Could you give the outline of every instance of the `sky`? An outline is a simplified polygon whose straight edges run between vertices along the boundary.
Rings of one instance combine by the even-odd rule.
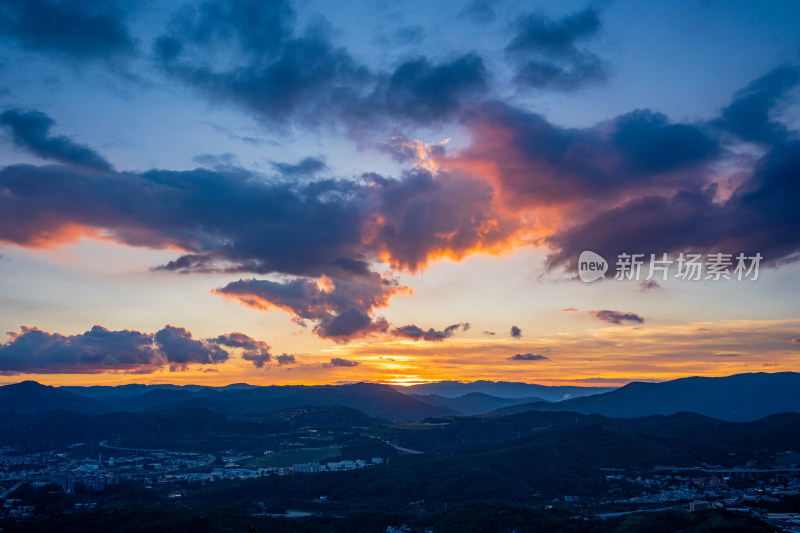
[[[795,2],[631,1],[567,2],[482,1],[444,2],[206,0],[202,2],[0,0],[0,332],[0,384],[32,379],[48,384],[194,383],[317,384],[368,381],[397,384],[481,379],[592,386],[704,376],[800,370],[800,135],[800,5]]]

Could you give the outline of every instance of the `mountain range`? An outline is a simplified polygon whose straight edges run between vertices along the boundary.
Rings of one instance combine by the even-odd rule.
[[[683,412],[692,412],[722,420],[742,422],[756,420],[776,413],[800,412],[800,374],[793,372],[775,373],[748,373],[722,377],[692,377],[657,383],[634,382],[609,392],[585,397],[564,400],[556,403],[538,402],[501,408],[490,413],[496,415],[505,415],[528,411],[568,411],[587,414],[597,414],[618,418],[640,417],[652,415],[667,415]]]
[[[534,397],[551,402],[556,402],[567,399],[597,394],[613,390],[615,387],[569,386],[550,386],[518,382],[514,382],[478,380],[473,382],[445,381],[418,384],[409,386],[396,386],[397,391],[421,395],[436,395],[450,398],[454,398],[473,393],[478,393],[503,398],[525,398]]]
[[[556,387],[519,383],[481,381],[472,383],[440,382],[403,388],[371,383],[313,386],[258,386],[235,384],[222,387],[159,385],[138,385],[74,387],[51,387],[28,381],[0,387],[0,410],[21,413],[42,413],[58,409],[75,413],[94,415],[117,412],[142,412],[154,410],[203,409],[225,416],[238,416],[272,412],[290,408],[339,406],[357,410],[374,419],[401,422],[464,415],[483,415],[502,416],[530,411],[565,411],[619,418],[628,418],[691,412],[726,421],[752,421],[777,413],[800,412],[800,374],[791,372],[741,374],[724,377],[692,377],[657,383],[634,382],[616,389],[589,387]]]

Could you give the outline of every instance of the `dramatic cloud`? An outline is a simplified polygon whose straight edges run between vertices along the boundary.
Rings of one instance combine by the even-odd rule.
[[[791,339],[791,343],[795,345],[800,345],[800,337],[795,338]]]
[[[500,250],[517,230],[518,222],[500,213],[493,204],[491,187],[479,180],[448,175],[435,176],[421,169],[406,172],[399,180],[368,174],[360,180],[276,181],[236,168],[201,169],[185,172],[101,173],[58,166],[46,167],[19,165],[0,168],[0,240],[30,246],[74,240],[83,235],[102,235],[133,246],[181,248],[189,253],[159,268],[181,272],[226,271],[338,277],[369,273],[369,261],[381,258],[400,268],[416,270],[440,255],[459,258],[472,252]]]
[[[421,168],[404,173],[402,180],[391,180],[378,176],[371,176],[373,187],[370,203],[376,206],[372,221],[368,226],[367,232],[377,253],[395,266],[413,271],[425,266],[430,259],[444,256],[459,259],[471,253],[483,251],[490,252],[504,249],[519,230],[520,222],[497,208],[494,202],[492,189],[484,182],[455,174],[440,172],[437,176]]]
[[[228,102],[243,108],[265,122],[275,125],[294,123],[309,125],[344,121],[351,131],[372,129],[386,119],[402,123],[432,124],[450,118],[462,108],[463,104],[485,93],[487,75],[481,58],[470,53],[435,65],[425,58],[406,59],[390,73],[375,72],[352,57],[348,51],[331,43],[325,23],[319,21],[303,30],[296,27],[296,15],[288,2],[249,1],[211,1],[181,10],[167,30],[156,41],[154,53],[164,72],[191,86],[216,103]]]
[[[800,192],[800,142],[775,147],[758,161],[753,172],[725,202],[716,201],[717,186],[711,185],[704,189],[683,189],[671,196],[648,196],[630,201],[618,207],[599,213],[586,222],[560,231],[547,240],[557,249],[548,259],[551,266],[574,263],[581,251],[591,248],[607,258],[614,258],[621,253],[660,254],[670,252],[692,251],[700,253],[718,251],[732,254],[745,253],[749,258],[760,252],[765,262],[776,261],[796,253],[800,247],[800,213],[796,208],[794,200]]]
[[[398,180],[371,174],[356,180],[297,180],[271,179],[232,167],[176,172],[154,170],[140,174],[95,171],[85,167],[15,165],[0,169],[0,240],[25,246],[43,246],[72,241],[84,235],[110,238],[129,245],[186,250],[186,254],[156,269],[179,272],[227,272],[280,273],[297,277],[283,286],[258,284],[257,297],[294,313],[298,318],[318,321],[315,331],[322,337],[344,339],[386,329],[388,324],[369,315],[375,307],[385,307],[393,294],[405,289],[369,270],[371,262],[380,259],[399,269],[417,270],[439,256],[460,258],[476,251],[501,251],[518,230],[519,221],[501,214],[494,203],[491,187],[482,180],[445,173],[435,175],[424,169],[408,170]],[[311,287],[324,277],[331,280],[337,291],[315,296],[325,301],[308,306],[300,301],[313,293]],[[241,283],[235,286],[244,303],[250,304]],[[230,287],[218,292],[233,294]]]
[[[531,361],[546,360],[549,358],[543,355],[528,353],[522,354],[516,354],[508,358],[509,360],[518,361]]]
[[[514,325],[510,328],[510,336],[513,338],[521,338],[522,334],[522,332],[520,328]]]
[[[450,325],[440,332],[431,328],[426,331],[413,324],[395,328],[391,332],[393,336],[407,338],[414,340],[441,341],[450,337],[460,328],[464,331],[468,330],[470,326],[469,322]]]
[[[172,369],[182,369],[191,364],[214,364],[226,361],[229,356],[227,352],[212,342],[192,339],[192,333],[184,328],[168,325],[154,335],[154,339]]]
[[[152,335],[129,330],[113,331],[96,325],[84,334],[67,336],[57,333],[49,333],[35,327],[21,326],[19,333],[9,333],[10,339],[7,343],[0,345],[0,374],[10,375],[22,373],[97,373],[111,370],[132,371],[154,371],[163,366],[163,355],[153,345]]]
[[[615,324],[621,324],[625,321],[630,322],[644,323],[644,319],[635,313],[626,313],[610,310],[597,310],[590,313],[597,319]]]
[[[212,340],[215,344],[236,348],[243,348],[242,358],[252,362],[256,367],[261,368],[271,361],[270,346],[263,341],[259,341],[242,333],[236,332],[221,335]]]
[[[603,205],[632,195],[697,184],[695,171],[714,161],[722,149],[705,125],[673,124],[665,115],[647,110],[637,110],[597,126],[583,129],[567,129],[556,126],[543,117],[499,102],[486,102],[464,115],[463,122],[471,134],[472,144],[464,149],[439,158],[443,166],[458,168],[489,180],[507,205],[519,209],[547,209],[555,206],[584,208]]]
[[[649,177],[654,175],[647,171],[639,182],[660,186],[604,210],[595,210],[593,215],[582,222],[561,228],[545,240],[555,249],[548,259],[550,266],[573,265],[581,251],[591,249],[608,258],[623,253],[661,254],[669,252],[719,252],[735,254],[745,253],[749,258],[760,252],[766,263],[777,263],[783,260],[792,260],[800,247],[800,213],[796,208],[794,200],[800,192],[800,142],[793,140],[798,132],[790,131],[769,113],[788,88],[797,86],[800,76],[797,68],[783,67],[757,80],[740,93],[723,113],[723,118],[710,123],[733,130],[740,128],[750,134],[736,134],[744,139],[765,143],[765,150],[742,179],[733,182],[732,193],[723,194],[717,181],[708,180],[688,170],[710,159],[719,157],[720,149],[697,129],[682,131],[673,142],[649,140],[650,151],[674,146],[648,163],[639,162],[638,168],[654,170],[666,164],[678,171],[669,173],[673,178],[666,181]],[[626,167],[635,168],[634,158],[628,153]],[[668,163],[664,157],[678,156]]]
[[[150,373],[167,366],[172,370],[185,370],[190,364],[211,365],[221,363],[228,359],[228,354],[219,346],[244,347],[253,346],[257,349],[265,345],[244,335],[235,333],[204,341],[194,340],[191,333],[185,329],[168,325],[153,335],[132,330],[112,331],[96,324],[91,330],[79,335],[65,335],[43,331],[35,327],[22,326],[19,332],[9,333],[10,339],[6,344],[0,344],[0,374],[11,375],[23,373],[50,374],[54,373],[77,374],[87,374],[113,371],[117,372]]]
[[[134,51],[136,44],[125,23],[124,17],[123,2],[108,1],[42,0],[28,0],[24,1],[2,0],[0,4],[0,35],[26,49],[71,58],[104,60]]]
[[[317,336],[343,341],[388,330],[388,323],[374,313],[404,288],[390,277],[372,271],[380,261],[396,271],[416,272],[440,257],[459,259],[478,252],[496,253],[527,244],[551,247],[548,267],[567,266],[589,248],[610,259],[621,253],[660,253],[686,250],[761,253],[769,262],[792,258],[800,248],[800,213],[792,202],[800,193],[800,143],[790,140],[795,132],[769,137],[777,144],[761,146],[761,157],[723,194],[722,178],[709,179],[710,170],[725,160],[730,133],[715,121],[704,124],[673,123],[664,115],[647,110],[634,111],[589,128],[560,128],[538,115],[499,102],[481,102],[459,116],[471,139],[469,146],[448,152],[443,144],[409,146],[407,137],[389,148],[400,158],[427,165],[404,171],[396,179],[369,173],[350,179],[296,179],[320,170],[321,159],[306,159],[295,165],[274,164],[278,175],[266,176],[231,166],[180,172],[157,170],[121,173],[105,168],[102,157],[91,164],[91,150],[65,138],[49,135],[52,119],[39,113],[14,110],[3,114],[3,122],[15,138],[70,164],[47,166],[17,165],[0,168],[0,241],[27,246],[45,246],[91,236],[136,246],[179,250],[182,255],[156,269],[184,273],[221,272],[278,276],[270,280],[244,279],[219,288],[216,292],[258,309],[281,308],[300,322],[310,321]],[[270,54],[287,53],[280,23],[274,36],[247,30],[205,26],[190,17],[183,30],[187,43],[221,39]],[[277,4],[262,8],[278,21],[289,20]],[[435,67],[421,63],[410,69],[422,76],[434,76]],[[231,4],[220,18],[241,15]],[[266,354],[256,354],[266,364]]]
[[[111,165],[100,155],[89,147],[79,144],[64,136],[50,136],[50,130],[55,123],[53,119],[43,113],[36,111],[25,111],[16,108],[0,113],[0,126],[4,127],[10,134],[14,144],[44,159],[100,170],[111,170]]]
[[[530,14],[519,18],[516,23],[516,34],[505,49],[506,55],[516,67],[514,79],[518,85],[542,89],[572,90],[607,78],[607,66],[597,55],[576,46],[577,42],[590,38],[596,34],[601,24],[597,11],[591,8],[556,20],[551,19],[540,13]]]
[[[236,299],[245,305],[262,310],[278,308],[291,312],[297,322],[304,325],[304,320],[315,321],[314,332],[321,337],[346,342],[350,339],[388,330],[388,323],[382,318],[373,319],[369,315],[375,308],[387,306],[390,296],[404,289],[395,281],[383,279],[377,274],[372,273],[347,279],[323,278],[319,280],[300,278],[282,282],[250,279],[236,281],[216,290],[216,293]]]

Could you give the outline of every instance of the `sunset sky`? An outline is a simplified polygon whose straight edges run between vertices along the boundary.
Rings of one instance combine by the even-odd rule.
[[[481,379],[585,385],[747,372],[800,371],[800,3],[691,0],[672,2],[450,2],[318,1],[92,2],[37,0],[29,2],[0,1],[0,328],[0,384],[32,379],[48,384],[195,383],[309,384],[373,381],[388,383]],[[680,255],[699,254],[705,270],[715,254],[730,254],[729,279],[684,279],[678,275]],[[578,256],[588,249],[610,263],[605,278],[587,284],[578,277]],[[640,279],[614,279],[620,254],[643,254]],[[648,280],[651,254],[674,262]],[[759,271],[735,274],[739,254]]]

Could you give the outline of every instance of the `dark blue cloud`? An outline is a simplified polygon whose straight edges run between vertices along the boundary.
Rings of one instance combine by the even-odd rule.
[[[514,325],[510,328],[510,336],[513,338],[521,338],[522,334],[522,332],[520,328]]]
[[[235,46],[240,54],[251,56],[274,56],[292,33],[296,14],[289,1],[283,0],[273,0],[268,2],[250,1],[222,1],[207,0],[197,3],[187,4],[177,12],[171,24],[172,30],[186,42],[211,48],[218,46]]]
[[[598,12],[593,7],[583,11],[554,20],[541,13],[528,14],[519,18],[516,22],[516,33],[505,49],[506,55],[515,67],[514,81],[520,86],[541,89],[573,90],[589,84],[605,80],[608,76],[608,68],[605,62],[589,51],[578,48],[577,43],[592,37],[597,33],[601,25]]]
[[[609,138],[623,159],[623,164],[633,175],[647,175],[671,171],[695,164],[709,161],[719,154],[721,149],[719,143],[701,126],[686,124],[672,124],[665,115],[647,110],[637,110],[618,117],[614,122],[614,130]]]
[[[366,104],[367,114],[351,105],[347,112],[355,118],[380,118],[388,116],[397,121],[418,124],[429,124],[452,117],[461,109],[464,103],[484,94],[487,89],[487,75],[482,59],[476,54],[470,53],[436,65],[425,58],[408,60],[399,65],[389,77],[384,76],[372,94],[363,102],[355,102],[359,106]]]
[[[613,208],[596,213],[586,221],[560,230],[547,240],[555,250],[547,259],[551,266],[563,264],[574,266],[580,253],[585,250],[593,250],[614,263],[619,253],[661,254],[678,250],[686,251],[693,250],[702,251],[725,239],[736,221],[727,219],[723,208],[714,203],[716,188],[711,187],[704,189],[684,189],[670,196],[648,196],[635,199]]]
[[[595,250],[606,258],[614,258],[621,253],[643,253],[648,260],[650,255],[674,252],[688,252],[705,253],[715,251],[734,254],[745,253],[748,258],[760,252],[764,265],[792,259],[800,248],[800,212],[796,207],[796,199],[800,193],[800,141],[777,145],[759,160],[750,176],[724,201],[718,201],[716,185],[681,189],[671,195],[647,196],[628,201],[617,207],[599,212],[584,222],[561,230],[547,240],[555,249],[548,259],[550,266],[564,264],[572,267],[583,250]]]
[[[312,177],[329,169],[323,158],[311,157],[306,157],[297,163],[293,164],[273,161],[269,164],[280,174],[288,178],[303,178]]]
[[[23,373],[95,373],[113,370],[129,371],[156,370],[163,365],[162,355],[154,348],[152,335],[129,330],[112,331],[97,325],[84,334],[64,336],[58,333],[50,333],[34,327],[22,326],[18,333],[12,333],[10,341],[0,345],[0,374],[9,375]]]
[[[743,140],[771,144],[785,141],[790,133],[786,126],[773,116],[776,109],[784,101],[788,91],[800,84],[800,68],[793,66],[783,66],[773,70],[736,93],[731,104],[723,109],[721,118],[717,121],[717,125],[735,134]]]
[[[154,54],[165,73],[191,86],[216,103],[222,101],[237,105],[256,115],[261,121],[274,125],[301,124],[312,125],[345,123],[351,133],[371,131],[387,120],[409,124],[431,124],[451,118],[462,108],[463,103],[482,95],[487,89],[486,72],[481,58],[474,54],[468,54],[435,64],[424,58],[406,59],[392,72],[376,72],[355,60],[348,51],[332,44],[325,23],[318,23],[302,30],[296,28],[294,12],[286,2],[267,3],[252,0],[243,2],[211,1],[194,8],[186,7],[154,44]]]
[[[186,329],[167,325],[155,335],[132,330],[112,331],[96,324],[86,333],[75,335],[65,335],[43,331],[35,327],[22,326],[19,332],[10,333],[11,338],[6,344],[0,344],[0,374],[11,375],[23,373],[52,373],[81,374],[111,372],[149,373],[168,366],[174,370],[181,370],[192,364],[210,365],[225,362],[229,355],[219,345],[242,347],[257,350],[263,348],[263,343],[238,334],[225,335],[213,340],[200,341],[192,339],[192,334]],[[238,342],[244,338],[249,342]]]
[[[26,49],[81,60],[104,60],[133,53],[136,48],[136,42],[126,24],[126,7],[122,2],[108,1],[46,0],[0,0],[0,35]]]
[[[53,136],[49,133],[56,121],[42,112],[32,110],[26,111],[17,108],[13,108],[3,112],[0,116],[0,126],[4,127],[10,134],[14,144],[44,159],[100,170],[112,170],[111,164],[95,151],[87,146],[76,143],[66,136]]]

